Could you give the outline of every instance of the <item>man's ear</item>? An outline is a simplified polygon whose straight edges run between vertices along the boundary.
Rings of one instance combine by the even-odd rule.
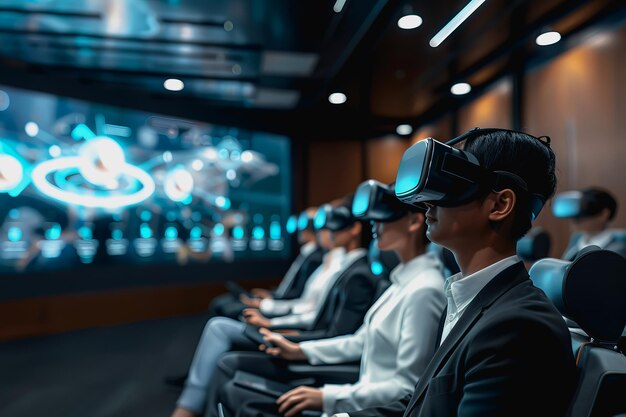
[[[515,192],[510,189],[503,189],[503,190],[491,193],[487,199],[489,206],[489,220],[493,222],[500,222],[505,220],[510,216],[511,216],[515,208],[517,201]]]
[[[352,227],[351,226],[350,232],[353,237],[358,237],[360,234],[362,230],[362,226],[361,222],[357,221],[357,223],[356,221]]]
[[[425,219],[425,215],[424,214],[420,212],[415,212],[417,213],[409,213],[409,224],[408,231],[412,233],[417,232],[420,228],[424,226]]]

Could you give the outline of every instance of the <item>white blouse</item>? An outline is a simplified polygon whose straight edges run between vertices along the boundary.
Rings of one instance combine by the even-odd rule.
[[[398,399],[413,391],[415,386],[435,351],[438,323],[446,302],[443,290],[444,279],[441,273],[442,264],[434,254],[425,254],[397,267],[391,273],[392,284],[366,314],[363,324],[355,334],[316,341],[302,342],[300,346],[311,364],[334,364],[361,360],[359,381],[354,384],[328,384],[322,387],[323,397],[323,412],[328,415],[358,410],[369,407],[383,405]]]

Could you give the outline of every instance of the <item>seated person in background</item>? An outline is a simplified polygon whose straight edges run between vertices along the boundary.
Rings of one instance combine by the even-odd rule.
[[[426,214],[429,240],[453,251],[462,272],[446,280],[447,307],[440,324],[439,347],[412,393],[400,400],[384,406],[349,413],[350,417],[381,416],[462,417],[492,417],[565,416],[575,388],[576,368],[572,354],[570,334],[561,316],[542,291],[534,287],[523,264],[516,255],[516,241],[526,233],[543,205],[553,194],[556,186],[555,157],[549,145],[549,139],[542,140],[524,133],[500,129],[475,129],[445,144],[429,139],[418,142],[405,152],[396,179],[396,196],[408,203],[426,202],[429,208]],[[463,151],[450,147],[464,142]]]
[[[380,250],[394,250],[402,262],[391,273],[391,285],[368,311],[363,324],[354,334],[322,340],[294,343],[277,334],[264,329],[265,339],[274,344],[266,353],[288,360],[306,360],[312,364],[337,364],[361,360],[359,380],[352,384],[327,384],[320,388],[301,386],[284,394],[278,401],[237,386],[232,381],[225,385],[223,380],[217,386],[224,386],[219,399],[229,416],[243,416],[242,405],[247,402],[246,412],[252,412],[253,416],[285,415],[290,417],[304,410],[323,410],[327,416],[339,410],[347,411],[385,404],[409,394],[424,371],[436,348],[437,327],[445,302],[443,287],[442,264],[435,253],[426,253],[427,240],[424,210],[399,203],[389,186],[373,181],[362,183],[357,191],[352,213],[374,223]],[[284,379],[289,372],[284,361],[281,370],[279,360],[272,358],[259,358],[258,353],[231,353],[221,361],[220,368],[230,366],[230,377],[238,369],[266,377]],[[299,375],[291,373],[291,379],[297,379]]]
[[[273,315],[267,307],[264,311],[263,304],[269,304],[274,300],[286,300],[298,298],[302,295],[306,281],[321,264],[324,251],[317,243],[314,229],[312,223],[317,208],[310,207],[298,217],[298,241],[301,245],[300,252],[286,273],[278,288],[273,291],[257,288],[251,291],[255,297],[251,298],[242,294],[238,300],[233,294],[228,293],[217,297],[211,302],[209,309],[212,316],[223,316],[237,319],[244,309],[248,307],[261,308],[261,311]]]
[[[354,219],[346,206],[351,204],[351,198],[347,198],[339,207],[322,206],[324,215],[329,217],[328,227],[338,228],[334,232],[324,229],[320,232],[320,245],[330,251],[324,257],[324,261],[307,282],[303,297],[309,297],[314,293],[314,303],[306,302],[313,310],[296,309],[292,314],[282,317],[282,321],[274,323],[296,326],[307,327],[320,321],[317,316],[329,314],[341,318],[349,332],[355,330],[362,321],[365,313],[374,300],[375,282],[369,270],[366,258],[367,252],[360,247],[361,224]],[[199,415],[203,412],[208,394],[208,387],[220,357],[233,348],[244,350],[256,350],[258,346],[243,334],[246,324],[232,319],[218,317],[209,320],[200,339],[183,392],[179,398],[173,417],[186,417]],[[347,298],[346,291],[352,291],[355,297]],[[329,294],[334,301],[329,303]],[[266,320],[263,316],[253,316]]]
[[[622,240],[618,240],[616,230],[607,228],[617,213],[617,200],[608,192],[600,188],[593,187],[586,189],[561,193],[556,196],[553,203],[553,213],[555,217],[570,219],[572,235],[567,248],[562,256],[563,260],[573,260],[578,252],[586,246],[594,245],[607,250],[611,250],[626,257],[626,243]]]

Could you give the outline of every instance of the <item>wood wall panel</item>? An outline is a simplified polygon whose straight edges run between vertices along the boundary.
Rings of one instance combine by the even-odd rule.
[[[552,146],[557,158],[558,192],[590,186],[603,186],[615,194],[622,206],[614,222],[613,227],[626,227],[626,189],[623,158],[626,154],[626,83],[626,27],[617,32],[598,34],[586,43],[565,53],[546,65],[528,74],[525,81],[524,128],[534,135],[549,135],[552,139]],[[566,246],[570,232],[568,222],[556,219],[551,214],[551,208],[547,207],[538,220],[538,224],[546,228],[553,237],[553,256],[560,256]]]
[[[369,140],[366,145],[366,175],[367,179],[374,179],[386,183],[390,183],[395,181],[398,167],[403,154],[410,144],[410,141],[396,136],[389,136],[384,138]]]
[[[0,340],[4,340],[52,334],[89,328],[184,315],[200,314],[206,312],[211,299],[225,291],[223,283],[209,283],[206,284],[98,292],[59,296],[39,297],[0,303]],[[246,288],[257,287],[268,287],[275,284],[277,280],[264,280],[244,281],[240,284]]]
[[[308,173],[308,198],[307,205],[319,205],[353,192],[362,180],[364,175],[362,142],[356,141],[336,141],[334,142],[314,142],[310,144],[309,150]]]
[[[484,128],[488,127],[505,128],[510,129],[512,126],[512,86],[510,78],[505,78],[497,83],[485,93],[460,109],[458,113],[458,134],[465,132],[475,127],[479,127]]]

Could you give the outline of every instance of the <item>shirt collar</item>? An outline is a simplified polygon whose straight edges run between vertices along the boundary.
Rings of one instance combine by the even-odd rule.
[[[316,246],[315,242],[309,242],[303,245],[302,245],[300,250],[300,254],[305,257],[309,255],[315,251],[316,250]]]
[[[361,248],[357,248],[349,252],[344,256],[342,264],[342,268],[345,269],[364,256],[366,256],[367,252],[365,249]],[[345,254],[345,250],[344,248],[344,252]]]
[[[613,230],[606,230],[598,234],[591,236],[584,234],[580,240],[578,245],[580,249],[587,246],[594,245],[603,248],[607,246],[613,239]]]
[[[425,253],[412,259],[406,263],[402,263],[392,270],[390,274],[390,281],[394,284],[401,286],[404,286],[422,272],[429,269],[436,269],[441,271],[442,267],[441,262],[435,253]]]
[[[455,313],[463,310],[486,285],[501,272],[519,262],[520,260],[517,255],[514,255],[503,259],[491,265],[465,277],[460,273],[451,276],[445,283],[445,292],[448,299],[448,304],[453,303],[452,308]]]

